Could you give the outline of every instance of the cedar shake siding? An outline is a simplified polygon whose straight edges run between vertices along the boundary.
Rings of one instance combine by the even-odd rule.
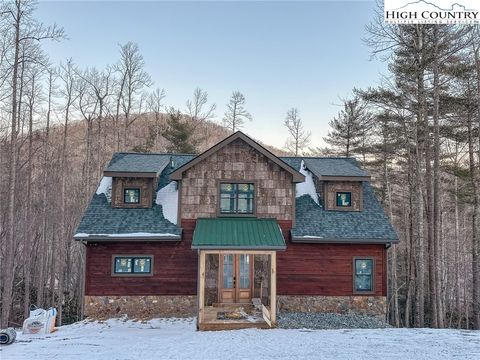
[[[362,182],[342,181],[328,181],[324,183],[324,193],[325,197],[324,202],[326,210],[349,211],[362,211]],[[337,206],[336,199],[336,192],[351,192],[351,207],[342,208]]]
[[[151,178],[146,178],[114,177],[112,180],[112,206],[114,207],[129,208],[127,207],[136,208],[151,208],[153,199],[154,187],[154,181],[157,179]],[[124,189],[131,189],[131,188],[135,189],[136,188],[140,189],[140,198],[138,204],[124,204]]]
[[[195,219],[201,217],[213,217],[217,216],[219,204],[219,182],[253,182],[255,186],[255,216],[259,218],[275,218],[279,220],[292,220],[295,193],[292,183],[292,175],[247,144],[242,139],[237,139],[185,171],[183,175],[181,190],[181,219]]]

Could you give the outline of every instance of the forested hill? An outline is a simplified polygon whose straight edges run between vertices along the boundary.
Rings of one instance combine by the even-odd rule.
[[[183,130],[189,132],[186,141],[194,145],[196,152],[202,152],[231,134],[230,130],[210,120],[196,122],[187,116],[182,115],[181,124],[173,131],[168,123],[170,115],[166,113],[146,113],[141,115],[130,115],[130,122],[125,132],[125,117],[119,117],[117,121],[113,116],[72,121],[66,123],[56,120],[53,124],[43,117],[40,129],[29,128],[28,123],[22,123],[18,140],[17,179],[16,190],[26,196],[18,197],[17,216],[16,234],[23,240],[17,243],[15,259],[16,268],[22,267],[28,273],[14,290],[12,319],[20,321],[30,301],[24,301],[25,289],[34,295],[38,305],[58,303],[58,291],[65,295],[64,322],[78,319],[81,304],[79,300],[83,280],[82,247],[72,241],[72,236],[86,206],[93,193],[112,154],[117,151],[150,152],[176,151],[176,147],[183,143],[179,140],[174,144],[163,136],[173,132],[181,139]],[[0,148],[2,167],[6,169],[9,142],[5,140]],[[7,172],[2,172],[0,176],[2,193],[6,192]],[[269,150],[278,155],[286,155],[284,151],[264,144]],[[67,274],[67,281],[62,280],[60,274]],[[59,282],[65,285],[64,289],[58,289]]]

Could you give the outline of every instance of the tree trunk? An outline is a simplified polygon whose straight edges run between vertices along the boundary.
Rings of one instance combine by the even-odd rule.
[[[434,319],[434,327],[444,328],[444,323],[442,311],[441,281],[440,226],[441,228],[440,209],[441,204],[440,195],[440,174],[439,170],[440,156],[440,145],[439,122],[440,110],[439,106],[440,100],[440,85],[439,62],[439,29],[439,25],[435,25],[433,31],[434,50],[433,61],[433,112],[434,132],[433,187],[433,219],[429,220],[433,228],[433,238],[430,239],[433,245],[429,255],[431,264],[430,263],[431,275],[434,274],[434,279],[429,281],[435,283],[432,289],[435,293],[432,299],[432,312],[435,314]],[[429,138],[429,133],[426,137]]]
[[[17,142],[17,88],[19,61],[20,37],[20,26],[22,14],[20,4],[17,4],[16,13],[14,47],[15,45],[12,74],[11,126],[10,143],[10,158],[8,170],[8,199],[6,228],[5,251],[5,261],[2,265],[3,271],[2,311],[1,312],[0,327],[4,328],[8,326],[10,311],[12,303],[12,296],[14,276],[14,250],[15,246],[16,200]]]

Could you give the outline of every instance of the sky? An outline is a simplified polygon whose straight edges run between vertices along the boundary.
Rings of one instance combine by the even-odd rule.
[[[283,123],[288,108],[297,107],[306,129],[312,132],[312,146],[324,146],[323,138],[329,131],[328,123],[340,110],[341,99],[351,96],[352,88],[378,85],[381,73],[386,73],[386,64],[370,58],[369,48],[361,41],[365,34],[365,26],[374,18],[374,1],[311,1],[307,2],[265,1],[172,2],[160,1],[40,1],[36,17],[46,24],[56,23],[64,28],[68,39],[55,43],[46,43],[45,48],[54,63],[71,57],[79,67],[93,66],[100,68],[118,61],[118,46],[129,41],[138,43],[148,71],[157,87],[164,88],[167,94],[164,104],[182,109],[197,86],[209,92],[209,101],[217,104],[216,121],[220,122],[232,92],[238,90],[246,96],[246,108],[252,115],[254,121],[245,123],[244,132],[270,145],[283,147],[288,135]]]

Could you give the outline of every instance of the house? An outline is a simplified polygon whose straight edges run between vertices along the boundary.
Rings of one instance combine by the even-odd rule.
[[[124,315],[141,318],[165,316],[197,316],[199,329],[216,329],[275,326],[277,311],[292,311],[356,313],[385,317],[387,286],[387,250],[398,238],[369,184],[370,176],[351,158],[278,157],[241,132],[236,132],[200,155],[118,153],[114,154],[74,236],[86,246],[85,315],[94,318]]]

